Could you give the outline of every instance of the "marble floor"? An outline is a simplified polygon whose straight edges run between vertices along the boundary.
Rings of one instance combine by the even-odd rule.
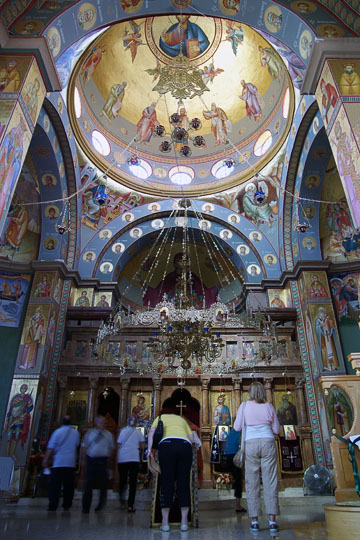
[[[46,511],[47,500],[42,498],[30,499],[22,499],[16,504],[0,504],[0,538],[11,540],[61,540],[98,540],[108,538],[119,540],[141,540],[145,539],[162,540],[174,539],[185,540],[216,540],[255,539],[259,540],[270,539],[288,540],[303,539],[308,540],[315,539],[324,540],[328,538],[322,505],[333,501],[334,497],[304,497],[300,490],[280,495],[281,514],[278,520],[280,531],[272,535],[266,527],[267,523],[265,515],[260,520],[260,532],[250,532],[247,514],[235,514],[234,503],[230,494],[211,490],[201,490],[199,496],[199,528],[195,529],[190,528],[188,532],[180,532],[179,527],[173,527],[170,533],[161,532],[158,528],[150,528],[150,492],[138,492],[136,502],[137,513],[129,514],[121,508],[115,496],[110,496],[107,505],[103,511],[96,513],[92,511],[87,516],[81,513],[80,493],[76,497],[70,513],[59,510],[55,513]],[[95,494],[95,505],[97,499]]]

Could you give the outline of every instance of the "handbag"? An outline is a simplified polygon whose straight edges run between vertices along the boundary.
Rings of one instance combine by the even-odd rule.
[[[148,467],[152,474],[156,475],[161,473],[161,471],[159,463],[156,461],[154,456],[152,455],[154,454],[149,453],[148,456]]]
[[[239,468],[242,468],[244,464],[245,458],[245,440],[244,431],[246,430],[245,421],[245,415],[246,401],[244,405],[244,406],[242,422],[241,431],[241,438],[240,447],[236,454],[234,455],[233,460],[234,465]]]
[[[153,438],[152,449],[158,449],[159,444],[163,437],[164,428],[163,427],[163,421],[161,420],[161,416],[160,414],[157,426],[154,433]]]

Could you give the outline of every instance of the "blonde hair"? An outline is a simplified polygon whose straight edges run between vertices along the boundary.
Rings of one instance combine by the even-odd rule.
[[[265,403],[267,402],[265,389],[262,383],[258,382],[253,382],[250,387],[249,398],[250,400],[254,400],[258,403]]]

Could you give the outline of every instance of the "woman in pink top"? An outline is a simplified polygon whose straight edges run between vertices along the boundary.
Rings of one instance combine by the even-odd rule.
[[[250,387],[249,400],[241,404],[238,410],[234,426],[235,431],[241,431],[244,424],[245,458],[245,477],[248,511],[251,522],[250,529],[254,531],[259,530],[258,516],[261,515],[260,476],[261,475],[264,491],[264,500],[266,512],[269,516],[269,525],[270,531],[277,531],[279,528],[276,522],[276,516],[279,512],[278,491],[278,475],[277,456],[274,435],[279,433],[280,425],[273,405],[267,402],[264,386],[259,382],[253,382]]]

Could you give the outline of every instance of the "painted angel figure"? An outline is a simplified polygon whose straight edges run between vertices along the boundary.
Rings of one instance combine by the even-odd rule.
[[[221,74],[224,70],[220,68],[215,69],[214,64],[210,62],[209,66],[204,66],[204,70],[200,70],[204,84],[206,85],[210,82],[212,83],[213,81],[216,76]]]
[[[157,64],[155,68],[149,68],[145,70],[149,75],[153,76],[153,78],[152,82],[155,82],[158,77],[160,76],[161,72],[161,65],[157,58],[157,61],[156,59]]]
[[[242,44],[244,40],[244,32],[241,25],[239,27],[235,26],[237,24],[233,21],[226,21],[227,28],[226,31],[226,41],[232,42],[231,43],[233,52],[235,56],[237,55],[237,51],[239,43]]]
[[[276,55],[272,49],[268,47],[263,48],[260,44],[258,47],[261,56],[260,58],[260,62],[263,67],[267,67],[268,71],[271,76],[273,80],[280,80],[282,76],[282,67]]]
[[[132,62],[134,62],[137,52],[137,50],[140,45],[144,45],[144,43],[142,42],[140,30],[141,27],[134,22],[136,21],[129,21],[130,27],[131,25],[132,32],[129,32],[126,28],[123,38],[123,43],[125,50],[130,50]]]

